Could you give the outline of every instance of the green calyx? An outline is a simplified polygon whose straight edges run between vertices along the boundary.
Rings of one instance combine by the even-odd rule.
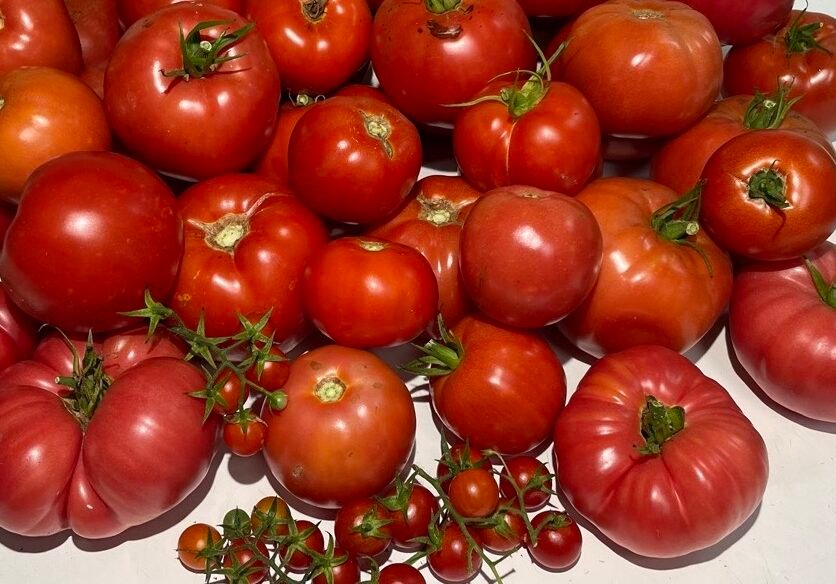
[[[461,0],[425,0],[425,5],[427,10],[435,14],[443,14],[458,9],[461,4]]]
[[[791,205],[786,199],[786,182],[785,177],[781,176],[775,169],[777,161],[768,168],[760,170],[753,174],[748,183],[748,195],[750,199],[761,199],[771,206],[778,209],[785,209]]]
[[[821,273],[815,265],[810,259],[805,257],[804,262],[813,282],[818,294],[824,303],[832,308],[836,309],[836,280],[828,284]]]
[[[464,355],[463,345],[446,327],[440,314],[437,320],[441,341],[432,339],[424,345],[412,345],[425,354],[400,368],[412,374],[430,377],[438,377],[448,375],[457,369]]]
[[[815,22],[801,25],[801,20],[807,12],[806,7],[794,20],[785,34],[783,39],[786,46],[786,55],[791,56],[797,54],[805,54],[810,51],[816,49],[823,51],[828,54],[832,53],[819,43],[816,37],[818,32],[823,28],[823,22]]]
[[[744,126],[751,130],[776,129],[781,127],[791,107],[801,98],[787,99],[791,86],[783,83],[774,93],[768,95],[758,92],[750,102],[744,115]]]
[[[181,69],[169,70],[161,72],[166,77],[181,77],[186,81],[196,78],[201,78],[214,72],[224,63],[240,58],[243,54],[228,56],[222,54],[250,33],[254,27],[254,23],[249,23],[232,32],[225,30],[213,41],[201,39],[201,32],[207,29],[230,24],[233,21],[206,21],[198,24],[185,36],[181,25],[180,32],[180,46],[183,65]]]
[[[689,238],[699,234],[700,228],[698,221],[700,211],[701,195],[704,183],[699,181],[695,187],[680,198],[656,210],[651,216],[651,227],[663,238],[675,244],[690,247],[700,254],[708,270],[709,274],[713,276],[713,268],[703,248]]]
[[[56,383],[70,388],[70,396],[63,398],[65,407],[77,420],[83,429],[86,429],[94,413],[112,382],[111,378],[103,372],[103,357],[96,352],[93,344],[92,333],[89,333],[84,355],[80,357],[71,342],[65,336],[64,338],[73,355],[73,370],[71,376],[60,376],[55,379]]]
[[[646,444],[638,449],[642,455],[659,455],[664,444],[685,427],[685,412],[681,406],[669,407],[665,405],[653,396],[647,396],[644,409],[642,410],[640,423],[642,436]]]

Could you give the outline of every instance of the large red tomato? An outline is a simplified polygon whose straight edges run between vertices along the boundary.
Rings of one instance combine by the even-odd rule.
[[[327,94],[342,85],[368,61],[372,26],[372,17],[366,0],[246,0],[247,16],[255,22],[266,40],[284,85],[291,93]]]
[[[219,7],[191,2],[182,2],[158,11],[129,29],[115,48],[105,76],[104,100],[110,125],[124,147],[149,165],[171,174],[199,180],[240,170],[252,162],[268,143],[278,110],[280,84],[276,69],[263,38],[258,31],[234,12]],[[181,45],[180,34],[186,36]]]
[[[578,88],[590,102],[595,110],[604,133],[640,137],[652,137],[672,134],[687,127],[699,119],[710,107],[719,93],[722,76],[722,51],[714,30],[703,15],[681,3],[664,0],[614,0],[593,7],[578,18],[571,29],[566,50],[561,55],[562,79]]]
[[[63,0],[0,0],[0,74],[21,66],[46,66],[64,70],[76,74],[82,67],[82,54],[78,35]]]
[[[203,182],[185,191],[177,202],[184,221],[185,248],[177,280],[170,296],[169,306],[176,311],[188,326],[195,327],[203,313],[205,320],[205,332],[211,336],[232,336],[240,330],[239,314],[255,322],[271,309],[270,322],[263,332],[267,335],[275,332],[275,341],[287,348],[294,346],[305,332],[301,280],[309,261],[327,242],[327,233],[321,221],[285,188],[273,180],[252,175],[228,175]]]
[[[374,496],[382,491],[406,465],[413,447],[416,427],[415,413],[410,394],[400,377],[374,354],[363,351],[332,345],[316,349],[296,359],[291,366],[291,375],[284,388],[288,398],[286,409],[276,413],[266,406],[261,415],[268,425],[264,454],[270,470],[292,494],[307,502],[320,507],[339,507],[353,500]]]
[[[81,46],[83,60],[85,67],[106,63],[120,37],[121,33],[115,0],[63,0],[77,31]]]
[[[535,63],[535,53],[530,38],[531,30],[522,8],[513,0],[386,0],[376,13],[371,48],[372,63],[382,88],[398,109],[417,122],[428,124],[452,124],[459,110],[449,105],[466,103],[498,75],[518,70],[532,70]]]
[[[138,20],[181,0],[116,0],[116,4],[121,22],[126,28],[131,26]],[[244,15],[245,0],[205,0],[201,3],[215,5],[233,11],[241,15]]]
[[[560,486],[575,508],[614,542],[636,553],[652,557],[676,557],[711,546],[729,535],[755,511],[764,493],[768,474],[767,450],[762,438],[725,390],[679,354],[663,347],[641,346],[602,358],[588,371],[559,418],[555,432],[555,453]]]
[[[736,45],[748,45],[775,31],[787,22],[793,5],[793,0],[736,0],[732,2],[725,0],[681,0],[706,16],[714,27],[721,42],[725,44]]]
[[[755,263],[745,266],[736,277],[730,308],[729,328],[732,345],[742,365],[766,394],[784,407],[813,419],[836,422],[836,286],[836,245],[827,242],[806,256],[813,266],[809,269],[801,258],[778,263]]]
[[[698,192],[679,200],[674,191],[651,181],[628,178],[607,178],[593,182],[576,198],[589,208],[600,226],[603,237],[603,261],[597,283],[592,292],[578,309],[558,325],[564,335],[581,349],[596,356],[644,344],[661,345],[683,353],[696,343],[712,326],[725,309],[732,288],[732,267],[729,257],[701,230],[697,222]]]
[[[33,360],[17,363],[0,375],[0,467],[0,526],[15,533],[33,536],[49,535],[68,528],[84,538],[107,538],[135,525],[151,520],[180,503],[204,478],[214,453],[217,423],[214,417],[203,423],[204,404],[187,393],[201,389],[206,381],[204,374],[195,366],[182,360],[183,350],[166,337],[158,336],[146,343],[144,330],[107,338],[86,356],[84,342],[73,341],[74,350],[85,359],[74,368],[73,353],[59,335],[49,336],[37,349]],[[57,383],[59,377],[73,385],[74,389]]]
[[[174,283],[183,247],[183,231],[174,196],[164,183],[151,171],[139,163],[120,155],[102,152],[67,154],[43,165],[32,175],[25,190],[16,216],[8,230],[0,258],[0,275],[2,283],[15,303],[39,321],[49,323],[69,332],[103,331],[125,326],[132,320],[117,313],[142,308],[146,288],[157,298],[165,298]]]
[[[289,181],[288,176],[288,165],[289,143],[292,132],[302,115],[306,112],[306,108],[313,104],[313,100],[306,97],[300,101],[294,100],[286,101],[281,105],[269,145],[259,157],[254,165],[254,173],[274,179],[283,185],[287,185]]]
[[[5,290],[0,289],[0,373],[12,364],[29,357],[35,347],[37,336],[37,328],[34,322],[10,301]]]
[[[836,61],[836,18],[827,14],[794,11],[791,22],[773,35],[766,36],[759,42],[746,46],[732,48],[725,61],[723,90],[726,95],[749,94],[755,91],[772,92],[781,84],[791,84],[790,97],[801,97],[794,109],[809,118],[831,137],[836,136]]]

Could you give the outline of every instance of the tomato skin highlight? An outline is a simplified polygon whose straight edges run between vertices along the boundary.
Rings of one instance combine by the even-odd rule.
[[[482,468],[476,468],[463,471],[452,478],[449,487],[449,495],[451,503],[458,513],[467,518],[478,518],[490,516],[499,504],[499,489],[495,479],[490,471]]]
[[[472,579],[481,570],[482,558],[475,550],[469,551],[467,541],[460,527],[451,521],[441,526],[441,547],[427,556],[427,562],[432,573],[440,579],[446,582],[466,582]]]
[[[82,53],[79,38],[66,6],[62,0],[4,0],[0,12],[0,75],[22,66],[38,66],[53,67],[75,75],[82,68]]]
[[[788,21],[793,5],[793,0],[750,0],[741,2],[731,3],[720,0],[682,0],[688,5],[704,14],[712,24],[721,42],[729,45],[742,46],[752,44],[764,36],[774,32]]]
[[[178,557],[183,566],[192,571],[196,571],[201,572],[205,571],[208,561],[206,558],[201,558],[198,554],[212,544],[220,541],[221,537],[217,529],[207,524],[197,523],[186,528],[179,537],[177,547]]]
[[[576,563],[581,554],[582,536],[577,523],[570,518],[564,515],[569,524],[557,529],[549,527],[543,529],[534,543],[527,546],[532,559],[539,565],[548,570],[564,570]],[[553,512],[545,511],[540,513],[531,520],[532,526],[536,529],[548,521]]]

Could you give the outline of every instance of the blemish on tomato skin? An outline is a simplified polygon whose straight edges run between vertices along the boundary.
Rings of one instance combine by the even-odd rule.
[[[321,362],[315,361],[311,361],[309,365],[310,369],[314,370],[315,371],[322,369],[323,366]]]
[[[299,480],[303,478],[305,473],[304,466],[300,465],[296,465],[293,469],[291,473],[292,477],[295,479]]]

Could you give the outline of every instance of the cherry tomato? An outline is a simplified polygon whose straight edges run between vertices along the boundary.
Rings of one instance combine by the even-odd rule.
[[[74,74],[79,72],[82,66],[82,54],[78,35],[63,0],[1,0],[0,5],[0,75],[20,66],[40,66],[57,68]]]
[[[427,537],[429,526],[439,506],[436,496],[426,488],[418,483],[404,486],[399,489],[392,488],[384,494],[383,503],[388,511],[388,519],[392,522],[387,526],[391,534],[394,545],[403,550],[414,550],[420,548],[422,544],[413,540],[416,538]]]
[[[288,525],[292,518],[291,511],[288,505],[283,499],[273,496],[269,496],[263,498],[256,503],[250,516],[253,533],[258,534],[263,533],[267,538],[279,537],[289,534],[289,529]]]
[[[528,549],[534,561],[542,567],[551,570],[563,570],[576,563],[581,554],[582,536],[577,523],[564,513],[557,513],[550,511],[543,511],[532,519],[532,526],[539,531],[536,541],[528,545]]]
[[[388,565],[381,570],[379,577],[378,584],[425,584],[426,581],[421,573],[415,568],[409,564],[395,563]]]
[[[472,579],[481,569],[482,560],[476,550],[470,550],[465,536],[457,524],[450,522],[441,526],[440,531],[441,536],[440,547],[427,556],[427,562],[432,573],[438,578],[447,582],[466,582]]]
[[[385,509],[373,499],[360,499],[349,503],[341,508],[337,513],[334,528],[334,533],[337,544],[352,556],[359,556],[374,557],[380,555],[390,547],[392,540],[392,534],[388,514]]]
[[[502,496],[516,502],[518,498],[514,485],[521,490],[525,490],[523,497],[525,509],[529,511],[537,509],[546,504],[551,496],[551,492],[553,481],[545,465],[534,457],[528,456],[522,456],[507,460],[500,478],[500,488]],[[514,483],[510,482],[506,475],[510,476]],[[530,486],[529,490],[525,489]]]
[[[450,447],[449,453],[449,457],[442,458],[439,462],[436,469],[436,477],[442,479],[442,487],[445,492],[449,492],[449,484],[453,477],[461,472],[474,468],[490,468],[490,462],[476,449],[474,449],[465,443],[459,443]]]
[[[449,495],[452,506],[463,516],[467,518],[478,518],[490,516],[495,510],[499,502],[499,488],[493,475],[490,471],[482,468],[468,469],[457,474],[451,479],[449,487]]]
[[[290,137],[296,125],[309,106],[314,104],[313,100],[306,96],[302,99],[287,101],[281,105],[269,145],[256,161],[254,168],[255,174],[274,179],[283,185],[288,185],[288,153]]]
[[[475,530],[480,544],[486,550],[498,554],[506,554],[511,552],[528,541],[528,534],[525,522],[521,516],[513,511],[500,511],[492,517],[496,520],[496,525],[488,527],[481,527]]]
[[[328,568],[320,568],[321,572],[313,578],[313,584],[359,584],[361,574],[359,565],[357,559],[349,555],[343,550],[338,547],[333,551],[336,558],[345,557],[345,560],[341,563]],[[329,580],[326,574],[330,574],[331,579]]]
[[[213,411],[219,414],[231,414],[238,410],[239,406],[245,402],[249,395],[249,390],[246,385],[241,383],[240,379],[230,371],[219,376],[219,385],[216,403],[213,408]]]
[[[268,391],[276,391],[282,389],[289,378],[290,372],[290,361],[284,353],[278,347],[272,346],[269,351],[269,354],[277,359],[265,361],[260,371],[258,365],[253,365],[246,373],[246,378],[250,381],[259,385]]]
[[[325,546],[324,537],[321,531],[316,525],[309,521],[305,520],[300,520],[295,522],[295,531],[291,528],[292,537],[309,550],[321,553],[325,552]],[[289,568],[296,571],[306,571],[312,564],[314,560],[301,549],[291,549],[291,545],[280,546],[279,553]]]
[[[226,422],[223,429],[223,438],[225,443],[232,453],[238,456],[245,457],[254,455],[261,451],[264,444],[266,431],[266,424],[259,418],[247,412],[241,419],[235,418]]]
[[[222,563],[223,567],[232,571],[226,577],[229,584],[258,584],[266,578],[268,570],[264,561],[259,559],[251,546],[255,547],[262,556],[269,557],[270,555],[265,543],[259,540],[249,540],[233,539],[230,543],[229,550]]]
[[[179,537],[177,548],[179,560],[189,570],[202,572],[206,570],[209,559],[201,555],[200,553],[220,541],[221,536],[217,529],[212,526],[202,523],[196,523],[186,528]]]
[[[120,20],[126,29],[142,18],[148,16],[162,8],[182,0],[116,0],[116,4]],[[245,0],[204,0],[203,3],[214,5],[231,10],[243,15]]]

